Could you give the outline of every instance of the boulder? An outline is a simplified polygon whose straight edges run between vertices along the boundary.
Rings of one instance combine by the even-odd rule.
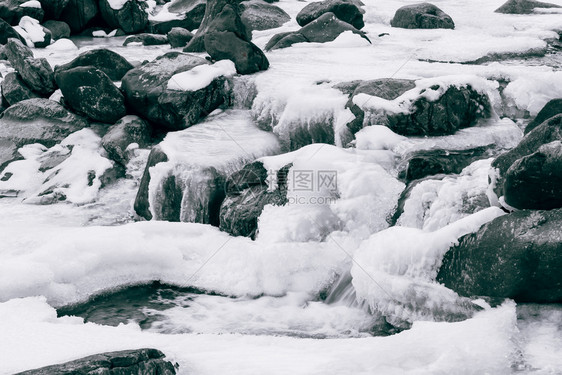
[[[21,159],[21,155],[19,155],[18,151],[18,147],[16,143],[10,139],[0,138],[0,172],[11,162],[16,160]]]
[[[562,145],[561,141],[555,141],[550,143],[543,145],[535,152],[519,159],[513,163],[506,173],[504,185],[504,198],[506,203],[510,206],[519,209],[549,209],[562,208]]]
[[[10,38],[14,38],[19,40],[23,43],[25,43],[25,41],[15,29],[8,23],[2,19],[0,17],[0,45],[5,45]]]
[[[185,47],[193,37],[195,35],[188,30],[180,27],[173,27],[167,34],[167,38],[172,48]]]
[[[262,0],[251,0],[240,3],[241,11],[242,9],[241,20],[249,31],[256,30],[265,30],[280,27],[291,19],[289,15],[279,7],[269,4]]]
[[[233,61],[236,67],[237,72],[241,74],[251,74],[262,70],[266,70],[269,66],[269,62],[262,51],[254,44],[244,39],[237,33],[238,25],[242,21],[232,6],[226,5],[223,10],[211,24],[208,31],[204,36],[204,43],[205,49],[212,59],[217,60],[229,59]]]
[[[534,12],[535,8],[558,8],[561,6],[554,4],[548,3],[530,0],[509,0],[503,5],[494,11],[497,13],[512,14],[530,14]]]
[[[18,375],[52,375],[75,374],[84,374],[125,375],[129,374],[142,375],[172,375],[176,374],[176,369],[172,363],[164,359],[165,355],[161,351],[154,349],[136,349],[103,353],[90,356],[64,363],[18,373]]]
[[[126,114],[124,97],[120,90],[115,86],[110,78],[102,71],[92,66],[78,67],[59,72],[56,76],[56,80],[66,103],[73,109],[79,113],[83,114],[94,121],[112,124],[114,123]]]
[[[502,298],[511,298],[518,302],[562,302],[562,259],[560,255],[562,251],[562,209],[547,211],[524,210],[497,218],[482,227],[475,233],[467,235],[461,238],[458,245],[453,247],[445,254],[442,265],[437,276],[438,281],[463,296],[486,296]]]
[[[226,197],[222,203],[220,209],[220,229],[234,236],[245,236],[255,239],[258,227],[258,219],[266,204],[281,205],[288,203],[287,196],[286,176],[291,165],[287,165],[278,171],[277,175],[278,187],[273,191],[269,193],[267,181],[268,173],[261,162],[255,162],[245,166],[242,170],[236,172],[227,179],[226,185]]]
[[[51,33],[48,29],[40,25],[39,21],[27,16],[23,16],[20,20],[18,25],[28,46],[33,46],[36,48],[43,48],[49,46],[52,38]]]
[[[529,133],[532,130],[541,124],[545,121],[555,116],[555,115],[562,114],[562,98],[557,99],[553,99],[548,102],[539,112],[535,118],[529,123],[525,129],[525,134]]]
[[[44,17],[44,12],[42,8],[23,6],[21,6],[29,1],[27,0],[2,0],[0,3],[0,18],[12,25],[17,25],[22,17],[28,16],[37,20],[42,21]]]
[[[365,33],[356,29],[351,25],[338,19],[333,13],[328,12],[308,24],[299,30],[294,32],[278,34],[272,37],[265,47],[266,51],[289,47],[293,44],[303,42],[307,42],[326,43],[334,40],[342,33],[346,31],[351,31],[370,42]]]
[[[69,0],[66,6],[61,13],[60,20],[63,21],[69,25],[73,33],[78,33],[84,30],[88,25],[99,13],[98,2],[95,0]]]
[[[70,27],[65,22],[52,20],[49,20],[45,22],[44,21],[43,26],[50,31],[52,39],[56,40],[64,38],[69,38],[71,33]]]
[[[35,143],[40,143],[48,147],[51,147],[65,138],[71,133],[82,129],[89,125],[84,119],[70,112],[57,102],[46,99],[29,99],[17,103],[4,111],[3,115],[0,119],[0,139],[5,139],[10,140],[20,147],[26,144]]]
[[[6,75],[0,85],[2,91],[2,95],[8,104],[9,105],[13,105],[23,100],[35,98],[39,98],[40,96],[33,92],[22,80],[17,73],[11,72]]]
[[[313,2],[308,4],[298,13],[296,18],[297,22],[300,26],[304,26],[318,18],[322,15],[329,12],[333,13],[338,19],[347,23],[358,29],[364,28],[363,14],[364,12],[352,2],[345,0],[323,0],[325,1]]]
[[[155,45],[159,45],[168,44],[168,39],[165,35],[155,34],[143,33],[141,34],[133,35],[126,38],[126,39],[122,45],[126,46],[132,43],[145,45],[146,46]]]
[[[493,181],[494,191],[498,197],[504,196],[504,178],[508,170],[517,160],[534,153],[543,145],[558,140],[562,140],[562,113],[549,119],[524,136],[524,137],[516,147],[509,151],[500,155],[493,161],[492,166],[495,170],[494,175],[495,181]]]
[[[391,21],[391,26],[396,27],[410,29],[434,29],[438,28],[453,29],[455,26],[453,21],[449,15],[448,15],[435,5],[428,3],[420,3],[405,6],[398,9]]]
[[[102,71],[114,81],[119,81],[129,70],[133,69],[133,65],[128,62],[125,58],[113,51],[106,49],[95,49],[83,53],[67,64],[55,67],[55,73],[57,74],[63,71],[82,66],[92,66]]]
[[[148,14],[146,10],[148,7],[147,3],[143,1],[131,0],[117,2],[109,0],[99,0],[99,8],[102,19],[113,29],[120,29],[129,34],[140,32],[146,28],[148,24]],[[119,6],[118,9],[113,8]]]
[[[66,7],[70,0],[38,0],[41,4],[42,10],[43,8],[45,14],[45,18],[51,20],[58,20],[64,8]]]
[[[47,60],[43,58],[37,59],[33,58],[33,53],[28,47],[23,45],[18,39],[10,38],[6,44],[4,51],[13,68],[19,73],[22,79],[33,91],[46,96],[51,95],[56,89],[53,71]]]
[[[193,30],[199,28],[204,16],[206,7],[206,0],[172,0],[169,4],[167,11],[177,16],[175,19],[155,20],[153,19],[149,20],[148,31],[151,33],[166,34],[172,30],[172,28],[177,27],[183,28],[189,30]]]
[[[112,126],[102,139],[102,145],[107,152],[110,159],[124,166],[125,166],[129,160],[129,155],[127,152],[127,147],[131,144],[136,143],[140,147],[146,147],[150,142],[150,125],[144,120],[136,116],[130,115],[122,118],[116,124]]]
[[[217,30],[211,27],[216,27],[221,24],[215,21],[226,5],[230,5],[235,12],[240,16],[239,1],[235,0],[208,0],[207,3],[204,17],[195,35],[183,51],[186,52],[201,52],[205,51],[204,44],[204,37],[207,32],[212,31],[223,31],[227,30],[232,31],[240,38],[246,41],[251,41],[251,34],[239,18],[235,18],[234,21],[238,21],[234,24],[224,24]],[[232,21],[232,18],[225,18],[225,21]]]
[[[134,203],[134,209],[137,215],[147,220],[152,220],[153,216],[150,210],[149,193],[149,187],[151,179],[150,168],[151,168],[160,163],[169,161],[168,157],[163,150],[159,146],[155,146],[151,150],[142,176]],[[177,195],[174,189],[167,193],[168,200],[174,202],[178,200],[173,198]],[[179,214],[178,219],[174,221],[179,221]]]
[[[168,82],[176,74],[187,71],[197,66],[210,63],[205,59],[195,56],[178,52],[170,52],[148,63],[131,70],[123,77],[122,88],[128,105],[139,115],[164,130],[175,130],[184,129],[194,124],[224,103],[229,94],[225,90],[225,79],[221,77],[214,79],[209,86],[195,91],[168,90]]]

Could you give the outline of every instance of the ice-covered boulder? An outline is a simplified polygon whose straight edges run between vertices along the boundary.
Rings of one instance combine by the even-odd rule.
[[[543,145],[535,152],[519,159],[513,163],[506,173],[504,185],[504,198],[506,203],[510,206],[519,209],[547,209],[562,208],[562,145],[561,141],[555,141],[550,143]]]
[[[4,51],[8,59],[14,68],[20,75],[22,79],[33,91],[46,96],[50,95],[55,91],[56,87],[53,70],[48,62],[45,58],[41,58],[37,59],[33,57],[33,53],[29,48],[24,46],[18,39],[10,38],[5,47]]]
[[[227,97],[226,80],[221,74],[213,76],[210,70],[197,71],[179,76],[182,73],[186,73],[196,67],[203,65],[211,65],[208,61],[200,57],[178,52],[169,52],[151,62],[130,70],[122,79],[122,88],[128,105],[139,115],[166,130],[173,130],[184,129],[194,124],[224,103]],[[189,83],[189,85],[177,85],[183,83]]]
[[[160,351],[156,349],[134,349],[98,354],[63,363],[26,371],[19,373],[19,375],[42,375],[51,374],[88,373],[120,374],[124,375],[128,374],[147,375],[155,374],[166,375],[172,375],[176,374],[176,369],[172,363],[164,359],[165,355]]]
[[[173,27],[167,34],[167,38],[172,48],[185,47],[193,37],[195,35],[188,30],[184,28],[178,27]]]
[[[545,121],[555,116],[555,115],[562,114],[562,97],[557,99],[553,99],[548,102],[539,112],[533,120],[526,126],[525,130],[525,134],[529,133],[532,130],[543,123]]]
[[[124,47],[130,44],[150,46],[151,45],[160,45],[169,44],[168,39],[166,35],[155,34],[145,33],[134,35],[127,37],[123,43]]]
[[[49,20],[45,22],[44,21],[43,26],[50,31],[53,40],[57,40],[65,38],[69,38],[71,33],[70,27],[64,21]]]
[[[531,0],[509,0],[503,5],[494,11],[497,13],[512,14],[530,14],[534,12],[536,8],[559,8],[560,6],[555,4],[537,1]]]
[[[242,21],[248,30],[265,30],[280,27],[291,19],[289,15],[285,11],[278,7],[261,0],[250,0],[241,2],[240,6],[242,10],[241,17]]]
[[[27,16],[23,16],[20,20],[16,29],[23,36],[26,41],[27,45],[38,48],[43,48],[50,45],[52,38],[50,30],[40,25],[38,20]]]
[[[0,45],[4,45],[7,43],[8,39],[13,38],[19,39],[21,42],[25,42],[25,41],[21,35],[8,23],[1,18],[0,19]]]
[[[189,30],[193,30],[199,28],[204,16],[206,7],[206,0],[174,0],[167,3],[153,15],[149,15],[148,31],[152,33],[167,34],[173,27],[180,27]]]
[[[98,15],[99,11],[98,2],[95,0],[69,0],[60,15],[60,20],[66,22],[70,27],[73,33],[78,33],[84,30],[93,19]]]
[[[239,27],[242,22],[234,7],[230,5],[226,5],[221,12],[211,23],[207,32],[204,36],[204,43],[205,49],[212,59],[217,60],[229,59],[233,61],[236,67],[236,71],[241,74],[251,74],[262,70],[266,70],[269,66],[269,61],[261,50],[254,44],[238,33]]]
[[[0,119],[0,138],[12,140],[20,147],[23,145],[31,143],[40,143],[48,147],[52,146],[62,140],[71,133],[80,130],[88,125],[86,121],[70,112],[63,107],[57,102],[46,99],[29,99],[20,102],[8,108]]]
[[[435,5],[428,3],[420,3],[405,6],[398,9],[391,21],[391,26],[396,27],[410,29],[434,29],[439,28],[454,29],[455,25],[451,17]]]
[[[92,66],[78,67],[61,71],[56,74],[56,81],[61,91],[65,101],[71,108],[80,113],[85,115],[92,120],[110,124],[114,123],[126,114],[125,103],[124,97],[120,90],[115,86],[110,78],[102,71]]]
[[[122,118],[109,129],[102,139],[102,145],[107,152],[110,159],[125,166],[129,160],[130,156],[128,152],[128,148],[131,144],[135,144],[139,147],[145,147],[150,143],[151,133],[150,125],[144,120],[136,116],[130,115]]]
[[[2,95],[6,101],[9,105],[13,105],[23,100],[35,98],[39,98],[40,96],[33,92],[25,83],[17,73],[11,72],[5,76],[0,85],[2,91]]]
[[[4,20],[8,23],[12,25],[17,25],[22,17],[28,16],[37,20],[42,21],[44,16],[44,12],[39,1],[18,0],[4,0],[0,2],[0,18]]]
[[[55,67],[55,73],[59,73],[63,71],[77,67],[92,66],[102,71],[110,77],[114,81],[119,81],[129,70],[133,69],[133,65],[128,62],[124,57],[110,50],[101,48],[103,49],[96,49],[84,52],[70,62],[66,64]]]
[[[349,31],[360,36],[370,42],[365,33],[357,29],[351,25],[339,19],[331,12],[327,12],[322,15],[299,30],[294,32],[283,33],[274,35],[269,41],[265,47],[266,51],[289,47],[296,43],[309,42],[322,43],[331,42],[344,32]]]
[[[297,22],[300,26],[304,26],[318,18],[325,13],[330,12],[334,14],[339,19],[353,26],[357,29],[360,29],[364,27],[363,14],[364,13],[354,2],[346,0],[326,0],[322,1],[309,3],[298,13],[296,18]]]
[[[148,21],[148,15],[146,9],[149,7],[145,1],[129,0],[100,0],[99,5],[100,13],[103,20],[113,29],[120,29],[129,34],[136,33],[142,31],[147,27]]]
[[[547,211],[538,211],[524,210],[500,217],[483,226],[476,233],[467,235],[461,238],[458,245],[451,248],[445,255],[437,277],[439,282],[465,296],[487,296],[514,299],[519,302],[560,302],[562,298],[562,258],[559,254],[562,250],[562,209]]]

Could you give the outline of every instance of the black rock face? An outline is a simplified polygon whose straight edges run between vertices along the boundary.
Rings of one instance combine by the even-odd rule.
[[[144,31],[148,24],[148,15],[146,11],[147,3],[134,0],[130,0],[125,3],[122,8],[117,10],[112,8],[108,0],[100,0],[99,5],[100,13],[102,18],[111,28],[123,30],[125,33],[130,34]]]
[[[303,8],[296,17],[297,23],[301,26],[305,26],[322,15],[329,12],[333,13],[337,18],[353,26],[357,29],[364,28],[363,13],[360,8],[350,1],[344,0],[327,0],[323,1],[310,3]]]
[[[95,49],[83,53],[68,63],[60,66],[55,66],[55,73],[57,74],[66,70],[78,67],[92,66],[104,72],[112,81],[119,81],[129,70],[133,69],[133,65],[128,62],[125,58],[113,51],[106,49]]]
[[[391,21],[391,26],[396,27],[410,29],[434,29],[438,28],[453,29],[455,26],[453,21],[449,15],[448,15],[435,5],[428,3],[419,3],[405,6],[397,10],[395,15]]]
[[[535,118],[529,123],[525,129],[525,134],[527,134],[545,121],[559,114],[562,114],[562,98],[557,99],[553,99],[548,102],[539,112]]]

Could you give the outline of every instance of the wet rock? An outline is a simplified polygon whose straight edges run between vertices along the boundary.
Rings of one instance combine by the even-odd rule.
[[[86,29],[88,25],[99,13],[98,2],[95,0],[69,0],[66,6],[61,13],[60,20],[66,22],[70,27],[73,33],[78,33]]]
[[[495,11],[496,13],[513,14],[530,14],[534,12],[535,8],[557,8],[561,7],[555,4],[536,1],[530,0],[509,0]]]
[[[504,188],[504,192],[505,202],[511,206],[520,209],[547,209],[562,208],[562,143],[559,141],[554,141],[540,147],[537,151],[514,162],[508,170],[505,177]]]
[[[71,33],[70,27],[65,22],[52,20],[49,20],[45,22],[44,21],[43,26],[51,32],[52,39],[56,40],[64,38],[69,38]]]
[[[153,216],[150,210],[149,193],[149,188],[151,177],[150,172],[150,168],[160,163],[169,161],[168,157],[158,145],[152,148],[147,161],[135,200],[134,207],[135,212],[141,217],[147,220],[151,220]],[[171,194],[168,196],[175,196],[175,194]],[[175,221],[179,221],[179,218]]]
[[[233,25],[223,25],[224,28],[220,30],[212,30],[212,24],[217,25],[214,21],[223,10],[226,5],[230,5],[239,16],[241,12],[239,6],[239,2],[236,0],[208,0],[207,3],[204,17],[193,39],[189,43],[184,50],[184,52],[205,52],[204,39],[205,34],[210,31],[236,30],[235,33],[238,37],[246,41],[251,41],[251,32],[248,31],[245,26],[239,18],[237,23]]]
[[[557,99],[553,99],[548,102],[539,112],[535,118],[529,123],[525,129],[525,134],[529,133],[532,130],[541,124],[545,121],[555,116],[555,115],[562,114],[562,98]]]
[[[20,40],[23,44],[25,41],[15,29],[8,23],[1,18],[0,19],[0,45],[3,45],[7,43],[8,39],[13,38]]]
[[[204,16],[206,7],[206,0],[173,0],[170,4],[167,10],[171,13],[178,15],[179,19],[160,21],[149,20],[148,31],[152,33],[162,34],[166,34],[172,30],[172,28],[177,27],[183,28],[189,30],[193,30],[199,28]]]
[[[279,27],[281,26],[290,20],[290,17],[285,11],[278,7],[261,0],[253,0],[240,3],[241,11],[242,9],[241,20],[249,31],[256,30],[265,30]]]
[[[454,29],[455,26],[453,21],[449,15],[448,15],[435,5],[428,3],[421,3],[404,6],[398,9],[391,21],[391,26],[396,27],[410,29],[434,29],[439,28]]]
[[[48,147],[52,146],[66,138],[69,134],[88,126],[88,123],[83,119],[70,112],[58,103],[47,99],[29,99],[20,102],[8,108],[0,119],[0,139],[6,139],[10,140],[20,147],[26,144],[35,143],[40,143]]]
[[[83,53],[67,64],[55,67],[55,73],[57,74],[63,71],[78,67],[92,66],[102,71],[114,81],[119,81],[129,70],[133,69],[133,65],[128,62],[125,58],[113,51],[106,49],[95,49]]]
[[[94,67],[89,66],[85,67],[78,67],[70,69],[57,73],[56,78],[57,83],[63,95],[65,102],[76,111],[95,121],[112,124],[122,117],[126,115],[124,96],[105,73]]]
[[[73,361],[22,372],[17,375],[52,375],[75,374],[81,374],[134,375],[151,375],[155,374],[166,375],[172,375],[176,374],[176,369],[172,363],[164,359],[165,355],[157,349],[135,349],[120,351],[103,353],[86,357]]]
[[[108,154],[109,158],[122,165],[125,167],[129,159],[127,148],[130,144],[135,143],[140,147],[146,147],[150,142],[150,126],[146,121],[136,116],[129,115],[122,118],[114,125],[113,125],[102,139],[102,145]]]
[[[13,105],[23,100],[41,97],[33,92],[21,79],[17,73],[12,72],[6,75],[6,76],[0,84],[2,90],[2,94],[8,105]]]
[[[55,20],[59,19],[64,8],[66,7],[70,0],[39,0],[41,6],[45,13],[45,18],[51,20]]]
[[[174,27],[168,32],[167,37],[168,41],[172,48],[185,47],[193,37],[195,35],[186,29],[179,27]]]
[[[22,17],[28,16],[42,22],[44,16],[44,12],[42,8],[28,7],[20,6],[29,0],[4,0],[0,2],[0,18],[12,25],[17,25]]]
[[[308,24],[296,32],[277,34],[268,42],[265,48],[266,51],[289,47],[293,44],[303,42],[307,42],[326,43],[334,40],[342,33],[346,31],[350,31],[362,37],[370,42],[365,33],[356,29],[351,25],[338,19],[333,13],[328,12]]]
[[[229,59],[233,61],[236,67],[237,72],[241,74],[251,74],[262,70],[266,70],[269,66],[269,62],[262,51],[254,44],[240,37],[237,31],[242,22],[235,9],[231,5],[226,5],[223,10],[213,21],[210,25],[208,31],[204,36],[204,43],[205,49],[212,59],[217,60]]]
[[[463,296],[487,296],[503,298],[511,298],[518,302],[562,302],[562,258],[560,254],[562,250],[562,209],[548,211],[538,211],[524,210],[500,217],[481,227],[479,231],[461,238],[458,245],[450,249],[445,255],[437,277],[438,281]]]
[[[35,59],[31,50],[17,39],[10,38],[7,43],[4,50],[5,54],[15,70],[19,73],[22,79],[33,91],[46,96],[51,95],[56,89],[53,70],[45,58]]]
[[[194,124],[224,103],[228,95],[225,89],[225,79],[221,77],[217,78],[208,86],[196,91],[187,91],[171,90],[167,88],[168,82],[173,75],[189,70],[197,66],[210,63],[205,59],[195,56],[178,52],[170,52],[148,63],[131,70],[122,79],[122,89],[125,94],[127,104],[138,114],[163,130],[177,130],[184,129]]]
[[[148,15],[146,11],[148,7],[147,3],[143,1],[128,0],[118,9],[114,9],[110,0],[100,0],[99,5],[100,13],[103,20],[113,29],[120,29],[129,34],[136,33],[142,31],[147,27],[148,21]]]
[[[322,15],[329,12],[333,13],[337,18],[351,25],[357,29],[360,29],[364,27],[363,14],[364,12],[356,5],[352,2],[345,0],[324,0],[326,1],[312,2],[307,5],[298,13],[296,18],[297,22],[300,26],[304,26],[318,18]]]
[[[155,34],[143,33],[127,37],[123,44],[125,46],[126,46],[132,43],[145,45],[146,46],[155,45],[159,45],[168,44],[168,39],[165,35]]]

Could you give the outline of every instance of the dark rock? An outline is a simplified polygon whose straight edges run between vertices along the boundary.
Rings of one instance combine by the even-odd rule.
[[[504,184],[503,180],[508,170],[517,160],[534,153],[543,145],[558,140],[562,140],[562,114],[553,117],[538,126],[526,135],[515,148],[497,157],[492,163],[492,167],[496,169],[495,178],[494,191],[498,197],[505,195],[503,190]]]
[[[186,128],[194,124],[224,103],[229,94],[225,92],[225,79],[220,77],[212,81],[211,85],[196,91],[185,91],[171,90],[167,88],[168,82],[173,75],[189,70],[197,66],[210,63],[205,59],[195,56],[178,52],[170,52],[151,62],[138,67],[130,71],[123,77],[122,86],[128,104],[138,114],[164,130],[177,130]]]
[[[508,170],[505,176],[504,189],[504,197],[507,204],[518,209],[547,209],[562,208],[562,143],[559,141],[554,141],[540,147],[537,151],[514,162]]]
[[[18,147],[16,143],[10,139],[0,138],[0,172],[11,162],[22,158],[18,151]]]
[[[481,227],[479,231],[461,238],[458,245],[450,249],[445,255],[436,280],[463,296],[486,296],[513,299],[517,302],[562,302],[562,259],[560,255],[562,251],[562,210],[540,211],[524,210],[500,217]]]
[[[57,73],[56,78],[57,83],[60,88],[66,103],[76,111],[85,115],[95,121],[112,124],[114,123],[126,114],[124,97],[120,90],[115,86],[111,80],[103,71],[91,66],[85,67],[78,67],[62,71]]]
[[[69,38],[71,33],[70,27],[65,22],[52,20],[48,20],[42,25],[50,31],[52,39],[56,40],[64,38]]]
[[[165,355],[161,351],[154,349],[135,349],[98,354],[86,357],[73,361],[18,373],[17,375],[45,375],[86,374],[123,375],[152,375],[156,374],[163,375],[172,375],[176,374],[176,369],[172,363],[164,359]]]
[[[1,18],[0,19],[0,45],[3,45],[7,43],[8,39],[13,38],[20,40],[23,44],[25,41],[17,31],[8,23]]]
[[[195,35],[186,29],[179,27],[174,27],[168,32],[167,37],[168,41],[172,48],[185,47],[193,37]]]
[[[88,25],[99,13],[98,2],[95,0],[69,0],[66,6],[61,13],[60,20],[66,22],[70,27],[73,33],[77,33],[84,30]]]
[[[499,8],[495,10],[496,13],[513,14],[529,14],[533,13],[535,8],[557,8],[561,7],[555,4],[536,1],[530,0],[509,0]]]
[[[242,10],[241,19],[249,31],[256,30],[265,30],[279,27],[291,20],[290,17],[285,11],[278,7],[261,0],[251,0],[240,3],[240,6]]]
[[[123,30],[126,34],[136,33],[144,30],[148,24],[148,14],[146,10],[148,6],[145,1],[130,0],[126,1],[122,8],[117,10],[112,8],[109,0],[99,0],[99,6],[101,17],[111,28]]]
[[[52,20],[56,20],[60,17],[63,10],[67,5],[70,0],[39,0],[43,9],[45,13],[45,18]]]
[[[168,12],[175,13],[182,18],[166,21],[159,21],[149,20],[148,32],[162,34],[166,34],[176,27],[192,30],[199,28],[205,14],[206,0],[173,0],[168,7]]]
[[[133,65],[128,62],[124,57],[108,49],[95,49],[83,53],[67,64],[55,67],[55,73],[58,74],[63,71],[82,66],[92,66],[102,71],[110,77],[114,81],[121,80],[124,75],[130,70],[133,69]]]
[[[229,31],[234,32],[237,36],[246,41],[251,41],[251,34],[239,18],[233,20],[240,21],[233,25],[231,24],[224,24],[217,30],[212,29],[212,23],[216,28],[218,23],[215,21],[226,5],[230,5],[239,16],[241,13],[238,0],[208,0],[207,3],[204,17],[195,35],[183,51],[188,52],[201,52],[205,51],[204,42],[204,37],[207,32],[212,31]],[[227,21],[231,21],[231,19],[227,19]]]
[[[141,217],[147,220],[150,220],[154,217],[150,211],[149,192],[149,188],[151,177],[149,169],[157,164],[169,161],[168,157],[158,145],[152,148],[147,161],[135,200],[134,207],[135,212]],[[171,194],[168,196],[173,196],[176,194]],[[179,218],[175,221],[179,221]]]
[[[312,2],[307,5],[298,13],[296,18],[297,22],[300,26],[304,26],[318,18],[322,15],[329,12],[333,13],[337,18],[353,26],[357,29],[364,28],[363,13],[360,8],[350,1],[342,0],[324,0],[326,1]]]
[[[455,26],[453,21],[449,15],[448,15],[435,5],[428,3],[422,3],[418,4],[413,4],[402,7],[397,10],[394,17],[391,21],[391,26],[396,27],[410,29],[434,29],[438,28],[453,29]]]
[[[529,123],[525,129],[525,134],[529,133],[532,130],[541,124],[545,121],[555,116],[555,115],[562,114],[562,98],[558,99],[553,99],[548,102],[539,112],[535,118]]]
[[[2,0],[0,3],[0,18],[12,25],[17,25],[21,18],[25,16],[28,16],[42,22],[44,16],[44,12],[42,8],[26,7],[22,7],[21,5],[28,1],[26,0]]]
[[[80,130],[89,124],[83,119],[70,112],[57,102],[46,99],[28,99],[15,104],[4,111],[3,115],[0,119],[0,139],[5,139],[12,140],[18,147],[32,143],[40,143],[48,147],[51,147],[65,138],[71,133]]]
[[[232,6],[226,5],[223,10],[211,24],[208,31],[204,37],[204,41],[205,49],[212,59],[217,60],[229,59],[233,61],[236,67],[237,72],[241,74],[251,74],[262,70],[266,70],[269,66],[269,62],[262,51],[254,44],[241,38],[236,32],[237,26],[241,22],[240,18]]]
[[[125,46],[132,43],[140,43],[146,46],[155,45],[159,45],[168,44],[168,39],[165,35],[155,34],[142,33],[142,34],[133,35],[126,38],[123,44]]]
[[[2,94],[6,101],[9,105],[13,105],[23,100],[41,97],[36,94],[30,89],[27,86],[20,78],[17,73],[12,72],[7,74],[1,83],[0,86],[2,90]]]
[[[333,13],[328,12],[308,24],[296,32],[279,34],[276,35],[266,44],[265,51],[288,47],[295,43],[306,42],[326,43],[334,40],[342,33],[346,31],[351,31],[370,42],[365,33],[356,29],[351,25],[338,19]]]
[[[283,205],[288,202],[286,195],[287,191],[286,180],[286,176],[291,165],[286,166],[279,170],[277,175],[278,185],[277,189],[272,192],[268,192],[268,186],[266,180],[268,173],[261,162],[254,162],[244,167],[241,171],[237,172],[227,179],[227,195],[220,208],[220,229],[234,236],[245,236],[253,239],[257,236],[258,219],[266,204]]]
[[[125,116],[114,125],[110,129],[102,139],[102,145],[108,154],[109,158],[122,165],[125,167],[129,159],[129,156],[126,151],[127,147],[133,143],[137,143],[141,148],[147,146],[150,142],[150,126],[146,121],[136,116]]]

